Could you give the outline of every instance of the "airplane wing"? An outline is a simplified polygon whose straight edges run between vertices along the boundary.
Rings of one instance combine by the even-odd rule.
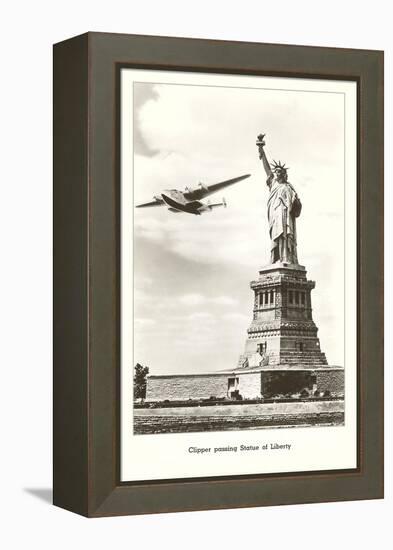
[[[136,204],[136,208],[144,208],[149,207],[160,206],[164,204],[164,201],[155,199],[157,200],[155,200],[150,202],[137,205]]]
[[[188,201],[202,199],[221,189],[234,184],[247,178],[250,177],[250,173],[246,175],[240,176],[235,178],[214,184],[209,186],[205,186],[201,183],[198,189],[191,190],[185,193],[184,192],[184,196]]]
[[[215,192],[234,184],[247,178],[250,177],[250,173],[246,175],[240,176],[232,179],[221,182],[208,186],[206,192],[204,189],[203,192],[203,197],[207,196]]]
[[[197,200],[195,200],[187,203],[186,204],[187,209],[193,210],[197,210],[202,207],[204,206],[204,204]]]

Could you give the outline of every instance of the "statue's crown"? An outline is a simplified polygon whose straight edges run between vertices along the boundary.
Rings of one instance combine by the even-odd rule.
[[[281,161],[276,162],[274,159],[271,164],[273,172],[280,172],[285,171],[285,172],[290,168],[285,166],[285,162],[283,165],[281,162]]]

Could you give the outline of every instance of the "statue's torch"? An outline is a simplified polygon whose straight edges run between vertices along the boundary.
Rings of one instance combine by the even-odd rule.
[[[263,148],[265,145],[265,143],[264,138],[266,134],[259,134],[257,137],[256,145],[257,145],[259,153],[259,157],[262,161],[263,157]]]

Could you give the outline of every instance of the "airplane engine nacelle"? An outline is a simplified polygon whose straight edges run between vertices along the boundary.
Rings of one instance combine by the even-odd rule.
[[[207,192],[209,190],[208,186],[207,186],[202,183],[200,181],[198,187],[199,185],[200,189]]]
[[[210,204],[204,204],[203,206],[198,209],[198,211],[201,213],[205,213],[210,212],[214,209],[213,208]]]

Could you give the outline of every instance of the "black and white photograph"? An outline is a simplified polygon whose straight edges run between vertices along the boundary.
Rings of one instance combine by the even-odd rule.
[[[344,424],[344,274],[344,97],[342,93],[296,92],[148,83],[134,83],[134,284],[134,433],[140,434],[337,425]]]
[[[127,145],[121,153],[130,166],[121,173],[128,222],[121,235],[130,250],[129,270],[122,275],[122,291],[129,306],[127,331],[123,331],[132,367],[121,383],[132,396],[127,406],[133,408],[127,428],[136,438],[178,435],[275,430],[344,427],[347,420],[346,399],[348,383],[353,397],[356,387],[353,352],[356,346],[354,294],[356,290],[354,234],[354,157],[352,151],[355,132],[356,84],[282,79],[207,76],[186,78],[186,83],[172,73],[150,73],[148,82],[143,71],[136,71],[131,86],[122,93],[123,127],[129,127]],[[354,424],[353,407],[349,413]]]

